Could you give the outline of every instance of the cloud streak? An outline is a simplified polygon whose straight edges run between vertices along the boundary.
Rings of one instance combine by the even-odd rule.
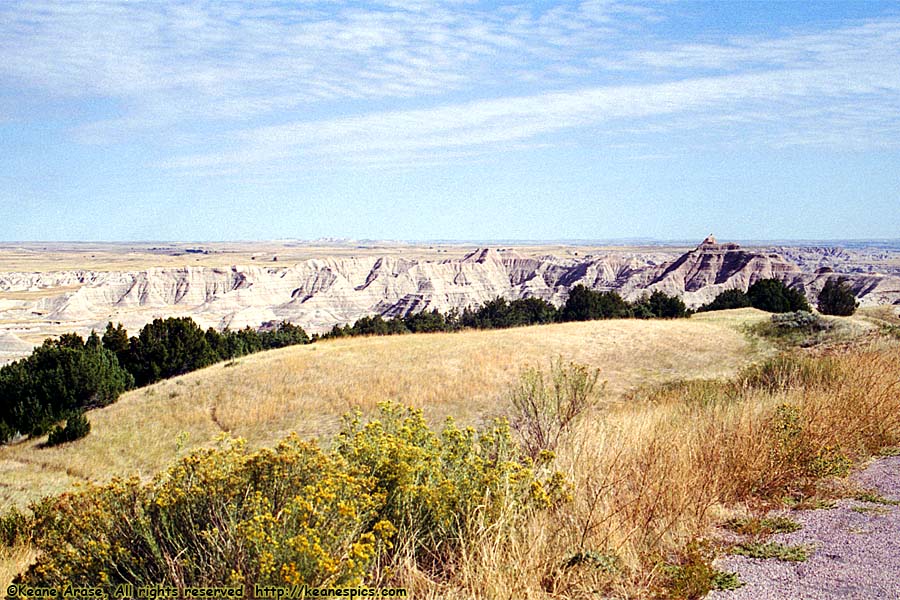
[[[728,38],[700,44],[661,40],[637,43],[665,14],[660,5],[596,1],[568,2],[540,9],[518,4],[486,9],[480,2],[381,2],[363,7],[335,2],[229,2],[133,3],[93,0],[76,3],[39,0],[0,5],[0,82],[74,100],[110,100],[118,109],[73,124],[73,133],[80,141],[97,144],[145,136],[171,156],[156,165],[182,173],[229,173],[248,167],[266,171],[318,164],[429,164],[567,143],[565,136],[576,130],[613,143],[699,131],[720,145],[737,141],[771,146],[808,145],[848,148],[896,146],[900,135],[900,21],[884,19],[819,31],[786,32],[779,36]]]
[[[557,7],[539,14],[523,8],[494,12],[451,2],[389,3],[356,9],[340,3],[283,3],[259,1],[245,4],[212,2],[134,3],[91,0],[77,3],[39,0],[25,4],[7,3],[0,7],[0,73],[7,79],[69,97],[99,96],[123,99],[139,104],[142,98],[160,98],[209,118],[254,118],[277,109],[339,99],[380,99],[440,94],[472,84],[509,83],[511,70],[528,71],[533,57],[581,62],[580,52],[603,40],[604,33],[591,24],[608,21],[622,10],[616,3],[586,3]],[[270,96],[280,100],[272,106],[265,102]]]
[[[799,68],[773,68],[732,74],[688,78],[661,83],[620,86],[605,86],[446,105],[425,109],[382,112],[340,119],[295,122],[240,131],[234,136],[243,150],[235,153],[210,153],[177,158],[165,165],[174,168],[195,169],[315,156],[373,161],[379,156],[391,161],[395,156],[431,158],[441,151],[492,146],[502,151],[506,145],[544,139],[573,128],[603,128],[604,135],[626,135],[703,128],[729,141],[750,137],[769,146],[804,145],[827,145],[843,147],[896,146],[900,129],[900,72],[891,65],[900,64],[900,55],[889,42],[900,30],[900,23],[889,27],[861,27],[860,32],[877,31],[862,48],[854,31],[842,32],[831,40],[843,38],[854,43],[832,44],[832,51],[814,60],[802,62]],[[790,45],[785,41],[779,46],[796,51],[810,40],[803,36]],[[752,62],[769,55],[767,44]],[[682,49],[673,49],[670,57],[683,55]],[[743,56],[749,57],[753,48],[746,48]],[[872,63],[876,50],[883,54]]]

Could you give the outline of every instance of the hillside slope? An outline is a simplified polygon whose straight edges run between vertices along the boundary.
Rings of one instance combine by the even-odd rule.
[[[341,415],[352,409],[371,410],[379,401],[392,400],[424,408],[427,418],[437,422],[450,415],[468,424],[506,412],[505,392],[525,366],[547,366],[556,355],[599,368],[611,402],[621,398],[624,391],[648,384],[684,378],[723,377],[771,351],[768,346],[749,340],[740,328],[767,317],[753,308],[698,315],[688,320],[663,321],[615,320],[560,324],[503,330],[343,339],[261,353],[212,367],[126,394],[114,405],[88,413],[93,428],[89,437],[57,448],[40,448],[36,440],[0,448],[0,506],[22,505],[45,494],[61,491],[80,481],[97,481],[136,473],[147,478],[161,469],[181,452],[209,442],[224,432],[246,438],[252,444],[269,444],[294,429],[307,438],[326,435],[335,429]]]

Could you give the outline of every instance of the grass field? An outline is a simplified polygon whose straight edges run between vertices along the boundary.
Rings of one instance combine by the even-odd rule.
[[[768,341],[747,334],[749,327],[769,317],[751,308],[698,315],[678,321],[613,320],[502,330],[337,340],[254,355],[128,393],[117,404],[88,414],[94,428],[87,438],[58,448],[42,449],[33,441],[0,448],[0,501],[6,508],[89,481],[136,473],[148,478],[197,445],[206,445],[224,432],[248,439],[252,445],[268,445],[294,429],[304,436],[326,438],[335,431],[341,413],[357,408],[368,414],[383,399],[421,407],[432,424],[450,415],[468,424],[511,412],[507,395],[525,366],[547,367],[556,356],[598,368],[606,385],[599,401],[565,436],[554,465],[572,485],[572,502],[557,509],[519,516],[512,531],[487,527],[463,541],[465,550],[437,577],[419,568],[413,555],[396,557],[389,581],[421,598],[594,597],[598,594],[624,598],[699,598],[711,586],[710,550],[690,550],[692,544],[728,517],[752,515],[789,494],[813,495],[820,477],[844,473],[852,462],[900,443],[900,408],[896,394],[900,364],[897,342],[866,323],[876,314],[841,320],[840,336],[812,352],[792,352],[769,361],[779,351]],[[33,547],[21,544],[0,550],[0,581],[6,581],[38,557]],[[846,331],[857,336],[847,343]]]
[[[859,308],[856,314],[859,317],[874,323],[892,326],[900,326],[900,306],[874,306],[872,307],[863,307]]]
[[[506,391],[525,366],[546,367],[555,356],[597,367],[606,383],[606,399],[616,402],[627,389],[682,378],[716,378],[731,375],[740,367],[771,352],[769,345],[751,340],[740,330],[746,325],[766,318],[763,312],[747,309],[696,316],[688,320],[667,321],[611,320],[501,330],[342,339],[258,354],[215,366],[126,394],[114,405],[88,413],[93,428],[88,438],[57,448],[40,448],[38,440],[0,447],[0,507],[21,506],[44,495],[59,492],[82,480],[103,481],[115,475],[152,475],[171,462],[177,453],[209,442],[224,431],[257,444],[268,444],[295,430],[307,438],[327,435],[334,431],[341,415],[355,408],[371,411],[379,401],[392,400],[422,408],[433,423],[449,415],[468,423],[506,413]]]

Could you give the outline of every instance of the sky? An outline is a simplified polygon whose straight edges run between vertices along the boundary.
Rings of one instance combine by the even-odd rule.
[[[7,241],[198,241],[338,238],[408,240],[701,239],[712,231],[720,239],[900,239],[900,3],[875,1],[705,2],[651,1],[509,2],[390,0],[378,2],[254,1],[177,2],[6,0],[0,3],[0,239]]]

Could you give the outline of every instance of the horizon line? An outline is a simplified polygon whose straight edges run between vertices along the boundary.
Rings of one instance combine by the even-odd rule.
[[[694,237],[675,238],[633,237],[609,238],[551,238],[547,239],[535,238],[446,238],[424,239],[350,238],[320,237],[320,238],[227,239],[215,240],[164,239],[106,240],[0,240],[1,246],[20,245],[53,244],[85,245],[92,244],[125,245],[130,244],[171,244],[175,245],[196,244],[241,244],[268,243],[337,246],[352,244],[387,244],[417,246],[425,244],[444,245],[467,245],[478,244],[501,245],[586,245],[637,244],[670,245],[699,244],[706,238],[698,239]],[[900,237],[892,238],[873,237],[875,238],[739,238],[735,239],[721,238],[720,243],[736,243],[754,245],[792,243],[790,244],[879,243],[900,244]]]

